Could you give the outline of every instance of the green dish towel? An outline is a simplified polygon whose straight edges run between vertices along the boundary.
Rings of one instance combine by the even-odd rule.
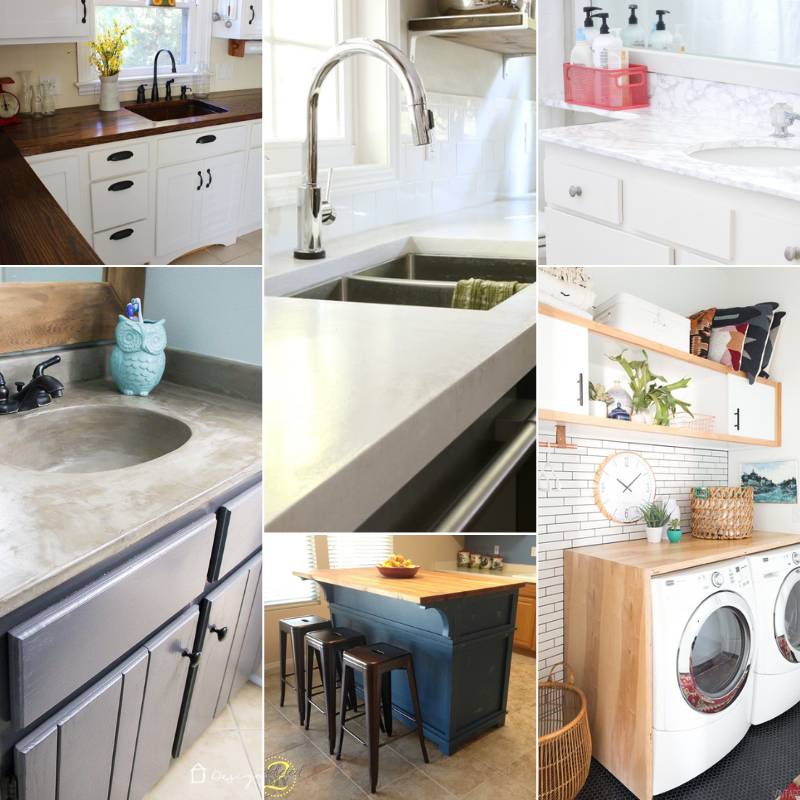
[[[493,308],[530,284],[511,281],[495,281],[473,278],[458,281],[454,291],[451,306],[458,309],[487,310]]]

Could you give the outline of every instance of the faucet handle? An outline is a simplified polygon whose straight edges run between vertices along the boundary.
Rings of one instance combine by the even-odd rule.
[[[333,168],[329,168],[325,192],[323,196],[321,211],[321,220],[323,225],[329,225],[336,221],[336,212],[330,201],[333,178]]]
[[[37,365],[34,369],[33,374],[33,379],[37,378],[42,377],[44,370],[52,366],[61,362],[61,358],[58,354],[49,359]]]

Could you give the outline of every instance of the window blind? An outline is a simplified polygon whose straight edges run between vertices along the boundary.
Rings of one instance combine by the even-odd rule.
[[[331,535],[327,536],[330,568],[344,568],[374,566],[381,563],[391,555],[393,550],[393,536],[388,534],[366,534]]]
[[[303,580],[292,575],[292,571],[312,569],[315,565],[314,536],[293,534],[267,535],[263,568],[263,600],[265,606],[287,604],[312,603],[318,600],[317,584],[310,580]]]

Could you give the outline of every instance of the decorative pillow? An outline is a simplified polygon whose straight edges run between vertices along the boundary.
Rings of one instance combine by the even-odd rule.
[[[744,348],[747,333],[749,326],[748,322],[743,324],[716,328],[711,331],[709,347],[707,356],[709,360],[720,363],[737,371],[741,369],[742,352]]]
[[[769,378],[768,370],[770,365],[773,354],[776,341],[778,337],[781,322],[787,312],[780,311],[776,311],[773,316],[773,320],[765,352],[761,370],[759,374],[760,377]]]
[[[742,354],[741,369],[747,376],[750,383],[754,383],[761,369],[774,313],[780,304],[773,302],[765,302],[746,307],[737,307],[726,309],[716,309],[713,325],[713,329],[739,325],[745,323],[749,325]]]
[[[704,358],[708,358],[709,346],[713,321],[716,312],[716,308],[712,308],[700,311],[689,317],[691,325],[690,332],[690,353],[696,356]]]

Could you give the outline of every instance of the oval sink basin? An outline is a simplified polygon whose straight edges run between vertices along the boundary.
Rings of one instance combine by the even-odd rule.
[[[31,471],[57,473],[90,473],[117,470],[151,461],[176,450],[188,441],[192,434],[191,429],[180,420],[152,411],[127,407],[87,406],[62,409],[37,410],[14,419],[0,420],[0,429],[3,433],[3,458],[7,464]]]
[[[699,160],[726,165],[761,168],[800,167],[800,148],[760,146],[725,146],[698,150],[691,153],[692,157]]]

